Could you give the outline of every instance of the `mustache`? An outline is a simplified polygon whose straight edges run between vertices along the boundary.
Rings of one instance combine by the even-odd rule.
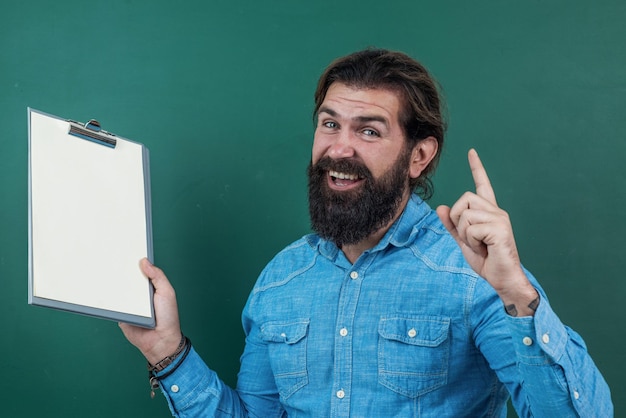
[[[342,159],[336,160],[326,156],[323,157],[316,163],[311,168],[317,172],[335,171],[348,174],[353,174],[363,178],[371,180],[373,176],[370,170],[362,163],[353,159]]]

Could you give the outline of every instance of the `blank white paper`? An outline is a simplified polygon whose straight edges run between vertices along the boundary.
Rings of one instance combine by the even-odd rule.
[[[116,148],[111,148],[68,134],[70,123],[64,120],[30,110],[30,159],[31,277],[32,297],[149,318],[153,315],[150,284],[139,268],[139,259],[150,256],[149,194],[147,188],[144,148],[141,144],[118,138]]]

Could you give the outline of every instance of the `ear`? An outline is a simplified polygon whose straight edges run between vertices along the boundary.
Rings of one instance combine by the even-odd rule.
[[[413,148],[410,163],[409,172],[410,178],[417,178],[429,164],[437,154],[438,146],[438,142],[434,136],[430,136],[419,141]]]

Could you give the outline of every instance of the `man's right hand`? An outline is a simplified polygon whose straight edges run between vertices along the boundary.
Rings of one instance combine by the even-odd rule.
[[[150,364],[154,365],[166,357],[176,352],[182,337],[175,292],[162,270],[152,264],[145,258],[140,261],[140,266],[143,272],[151,281],[154,287],[154,306],[156,318],[156,328],[148,329],[124,323],[118,323],[127,339],[142,352]]]

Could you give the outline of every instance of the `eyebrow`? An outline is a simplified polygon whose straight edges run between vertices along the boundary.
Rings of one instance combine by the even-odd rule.
[[[357,116],[352,119],[360,123],[375,122],[380,122],[386,126],[390,125],[387,119],[381,116],[377,115],[365,115],[363,116]],[[336,111],[326,106],[321,106],[318,111],[318,114],[322,113],[326,113],[333,117],[337,117],[340,115]]]

